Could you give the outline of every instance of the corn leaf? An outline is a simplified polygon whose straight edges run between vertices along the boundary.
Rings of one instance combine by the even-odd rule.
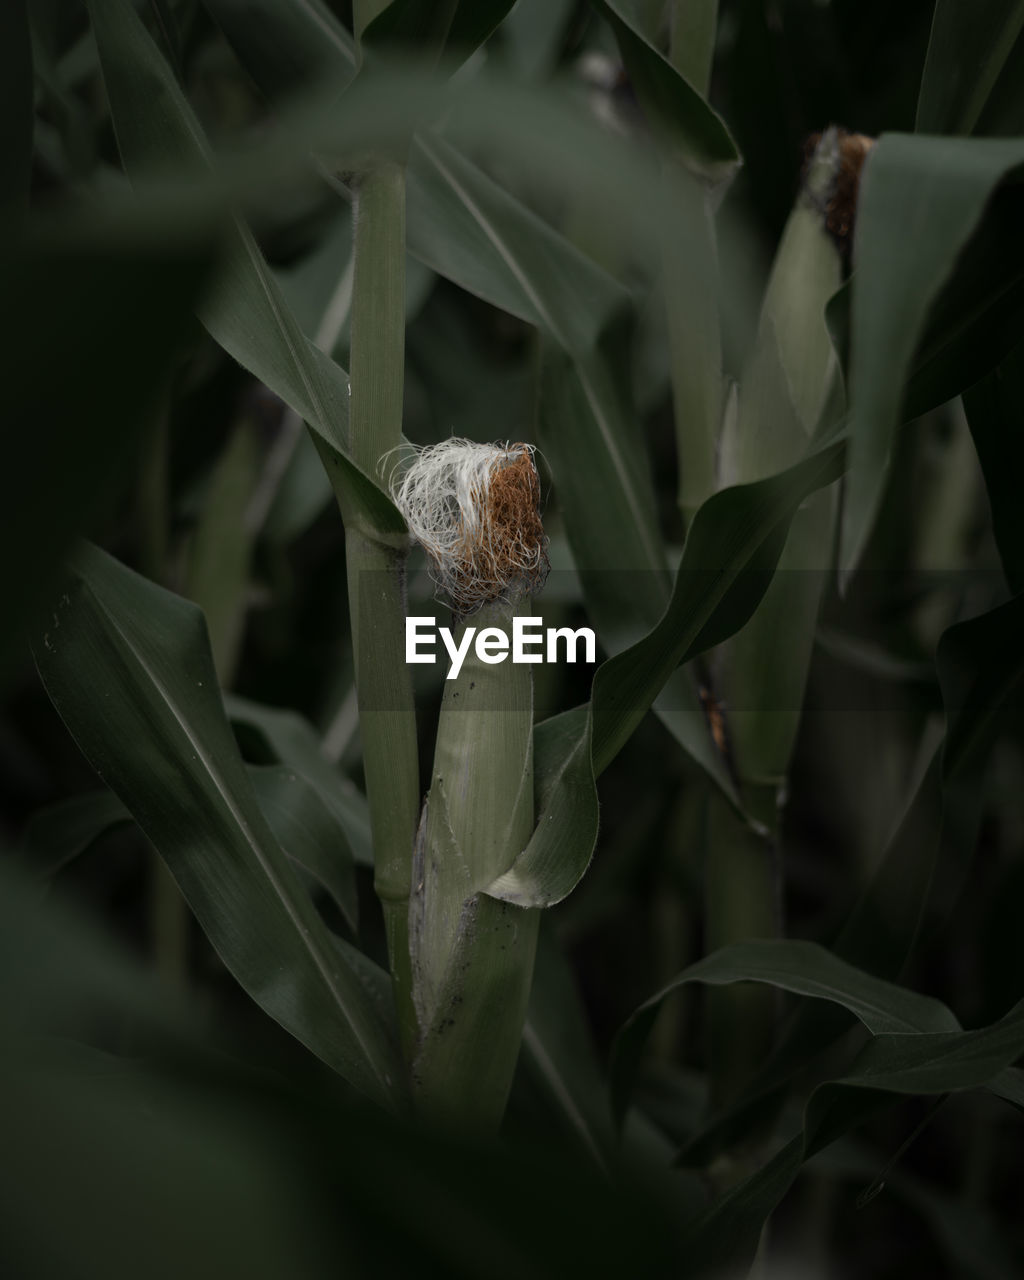
[[[597,829],[596,779],[627,741],[677,666],[730,636],[748,620],[769,585],[794,512],[809,494],[835,480],[842,469],[843,446],[839,443],[821,451],[776,477],[717,493],[701,507],[690,530],[668,608],[653,632],[598,667],[590,703],[536,726],[535,759],[539,819],[533,838],[509,871],[487,888],[489,893],[524,906],[551,905],[567,895],[583,875],[591,857]]]
[[[964,391],[997,366],[1024,336],[1024,248],[1017,230],[1024,212],[1024,192],[1018,184],[1000,188],[987,205],[973,234],[956,259],[953,272],[930,307],[923,332],[917,342],[906,383],[900,417],[904,421],[921,415]],[[847,281],[830,300],[826,313],[831,337],[847,378],[849,374],[851,281]]]
[[[286,856],[330,895],[351,930],[357,929],[357,907],[353,859],[345,833],[313,788],[292,770],[284,766],[248,766],[247,770],[263,815]],[[22,861],[33,876],[48,879],[90,848],[102,835],[118,826],[134,822],[131,812],[113,791],[102,789],[82,793],[35,812],[26,827],[19,850]]]
[[[636,0],[594,0],[594,6],[612,26],[632,85],[653,128],[661,131],[689,164],[711,177],[720,179],[729,175],[739,163],[739,153],[726,125],[701,96],[652,43],[646,33]]]
[[[695,1276],[719,1274],[725,1269],[749,1265],[766,1218],[790,1188],[804,1162],[892,1100],[886,1095],[936,1095],[989,1086],[1024,1050],[1024,1005],[1022,1001],[998,1022],[980,1030],[876,1035],[865,1047],[844,1076],[817,1086],[805,1107],[802,1130],[767,1163],[688,1227],[689,1259]]]
[[[1024,598],[1020,597],[995,610],[946,630],[938,646],[937,663],[947,721],[945,744],[936,748],[916,790],[865,891],[851,911],[831,948],[843,960],[890,981],[897,979],[931,915],[934,933],[944,928],[945,918],[932,916],[933,886],[944,885],[944,903],[954,904],[966,875],[981,819],[986,763],[1004,717],[1008,698],[1024,674]],[[750,1126],[753,1116],[774,1110],[781,1089],[813,1054],[821,1051],[849,1026],[849,1018],[841,1009],[815,1006],[803,1007],[787,1034],[738,1103],[690,1142],[684,1158],[703,1163]]]
[[[892,134],[881,138],[865,166],[858,209],[852,303],[850,394],[850,459],[843,515],[840,554],[841,568],[848,576],[859,561],[879,507],[889,467],[893,435],[899,420],[906,378],[931,305],[952,273],[957,256],[968,242],[996,188],[1024,162],[1024,142],[1017,140],[948,139]]]
[[[357,865],[373,866],[367,799],[349,778],[343,776],[322,751],[320,739],[312,725],[296,712],[263,705],[235,695],[227,695],[226,708],[231,724],[249,741],[257,745],[264,762],[276,761],[286,766],[313,788],[335,816],[345,833]]]
[[[99,550],[87,546],[74,555],[51,625],[36,638],[35,655],[46,689],[84,755],[124,804],[160,853],[224,964],[261,1007],[359,1090],[379,1102],[394,1106],[402,1076],[397,1047],[364,976],[365,959],[327,931],[263,816],[225,719],[202,616],[196,607],[136,575]]]
[[[916,130],[922,133],[967,134],[975,132],[1000,79],[1008,70],[1024,29],[1024,2],[1020,0],[975,0],[969,7],[952,0],[937,0],[917,107]],[[1019,79],[1015,88],[1018,103],[1022,97]],[[989,127],[984,133],[1003,132]]]
[[[875,977],[855,967],[815,943],[797,940],[762,939],[729,944],[690,966],[639,1007],[617,1033],[613,1051],[611,1077],[616,1116],[621,1120],[631,1091],[643,1046],[665,1001],[689,983],[724,985],[740,982],[763,983],[792,993],[839,1004],[862,1022],[872,1034],[959,1031],[957,1019],[943,1003]]]

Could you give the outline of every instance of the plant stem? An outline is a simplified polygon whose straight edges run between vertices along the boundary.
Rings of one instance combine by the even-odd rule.
[[[417,1032],[411,987],[408,924],[413,848],[420,798],[415,711],[410,673],[404,660],[405,554],[380,543],[350,520],[346,522],[346,555],[356,683],[375,859],[375,889],[383,907],[392,977],[403,1043],[410,1052]],[[355,194],[354,274],[352,295],[350,445],[353,456],[371,475],[377,472],[384,455],[400,444],[404,377],[404,266],[405,262],[404,173],[398,163],[382,161],[357,179]]]
[[[529,666],[510,663],[487,664],[471,651],[457,679],[446,681],[439,723],[431,788],[417,845],[417,881],[413,915],[414,977],[420,1036],[413,1081],[419,1108],[424,1114],[485,1132],[499,1127],[517,1059],[531,983],[540,913],[490,898],[480,891],[508,868],[528,840],[533,825],[532,672]],[[497,602],[472,615],[472,625],[510,631],[513,608]]]

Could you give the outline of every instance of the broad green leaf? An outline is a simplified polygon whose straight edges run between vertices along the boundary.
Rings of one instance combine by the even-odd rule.
[[[818,452],[777,475],[755,483],[721,491],[703,505],[689,533],[668,609],[651,634],[604,665],[595,677],[593,757],[597,773],[604,770],[642,718],[653,695],[676,666],[726,639],[743,625],[769,585],[794,513],[809,494],[839,478],[845,453],[841,443]]]
[[[857,1017],[872,1034],[956,1031],[960,1025],[947,1007],[938,1001],[877,978],[853,966],[815,943],[795,940],[765,939],[732,943],[688,967],[635,1011],[617,1034],[613,1052],[612,1087],[617,1117],[623,1114],[646,1040],[665,1001],[689,982],[720,986],[740,982],[762,983],[798,994],[839,1004]]]
[[[817,453],[777,477],[717,493],[702,506],[691,527],[667,611],[651,633],[597,669],[590,703],[538,725],[534,739],[539,821],[531,841],[509,871],[490,886],[487,892],[524,906],[550,905],[566,896],[578,882],[590,860],[597,829],[596,779],[627,741],[676,667],[731,635],[748,620],[768,586],[795,510],[810,493],[836,479],[841,472],[844,446],[837,444]]]
[[[391,0],[360,34],[364,48],[393,47],[415,51],[427,46],[449,57],[465,58],[481,45],[500,23],[512,7],[514,0]]]
[[[1020,490],[1024,467],[1024,344],[1020,344],[990,375],[964,394],[964,407],[984,475],[991,509],[993,530],[1008,583],[1016,595],[1024,592],[1024,508]]]
[[[937,0],[917,107],[916,130],[922,133],[969,134],[973,132],[1024,28],[1024,2],[1020,0],[974,0],[968,7],[954,0]]]
[[[32,53],[26,0],[10,0],[0,8],[0,213],[17,222],[27,213],[33,139],[33,122],[34,114]]]
[[[710,177],[720,179],[729,175],[739,163],[739,154],[725,124],[700,95],[651,42],[645,32],[636,0],[594,0],[594,6],[612,26],[632,85],[654,129],[661,131],[689,164]]]
[[[144,579],[93,547],[76,553],[57,604],[56,619],[36,641],[36,660],[49,695],[90,763],[125,804],[165,861],[224,964],[260,1006],[360,1091],[394,1107],[403,1079],[396,1045],[361,974],[361,959],[326,929],[261,812],[225,718],[200,610]]]
[[[768,1162],[688,1227],[689,1255],[696,1276],[717,1275],[724,1269],[750,1263],[765,1219],[787,1192],[804,1162],[879,1109],[888,1100],[884,1095],[935,1095],[988,1086],[1024,1051],[1024,1002],[998,1022],[976,1031],[875,1035],[843,1077],[817,1086],[806,1106],[802,1131]]]
[[[254,736],[259,742],[267,762],[273,760],[285,765],[313,788],[335,816],[346,835],[356,864],[373,866],[373,854],[370,836],[369,813],[366,798],[347,777],[343,776],[323,752],[320,739],[312,725],[296,712],[262,705],[230,694],[226,699],[226,710],[233,725]]]
[[[1000,188],[988,203],[977,226],[956,260],[953,272],[930,307],[923,332],[917,341],[903,395],[901,421],[917,417],[949,400],[990,372],[1024,336],[1024,250],[1018,230],[1024,211],[1024,193],[1019,184]],[[827,320],[834,345],[847,375],[849,370],[851,281],[846,283],[829,302]]]
[[[648,470],[640,465],[647,450],[624,407],[622,380],[611,373],[615,355],[603,344],[575,363],[546,342],[542,346],[537,429],[544,458],[552,470],[576,568],[582,584],[588,614],[606,650],[614,654],[657,623],[670,598],[671,580],[654,517],[656,504]],[[690,671],[679,670],[670,676],[654,706],[663,723],[731,800],[736,801],[733,783],[711,739]]]
[[[213,336],[234,357],[273,390],[308,423],[347,518],[365,525],[376,537],[394,542],[406,538],[405,524],[378,482],[359,470],[347,451],[348,380],[343,370],[306,338],[287,306],[247,226],[234,219],[226,241],[222,271],[200,317]],[[91,13],[121,154],[130,176],[140,178],[175,161],[184,172],[208,179],[212,166],[209,148],[199,123],[128,0],[92,0]]]
[[[859,196],[852,303],[850,397],[850,453],[841,538],[841,568],[847,575],[855,568],[873,525],[888,473],[893,433],[899,421],[905,383],[918,340],[922,336],[929,307],[953,272],[956,257],[967,243],[996,187],[1024,162],[1024,142],[1017,140],[950,139],[892,134],[881,138],[866,163]]]
[[[621,285],[446,141],[432,134],[420,134],[411,147],[407,179],[408,231],[410,251],[438,273],[476,295],[539,328],[576,357],[590,351],[612,317],[629,304],[629,295]]]
[[[132,466],[168,376],[194,326],[191,314],[211,266],[211,230],[194,217],[140,209],[130,224],[118,215],[100,219],[79,214],[74,227],[57,225],[0,261],[0,293],[15,324],[9,325],[0,358],[7,421],[0,489],[5,528],[0,570],[6,624],[0,647],[0,681],[24,640],[20,627],[27,610],[42,599],[73,537],[104,511]],[[159,309],[149,305],[155,296],[162,300]]]

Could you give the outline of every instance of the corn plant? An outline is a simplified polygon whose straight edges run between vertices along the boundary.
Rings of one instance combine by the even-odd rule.
[[[7,417],[3,751],[12,775],[4,828],[5,1272],[12,1275],[247,1274],[769,1275],[795,1267],[879,1275],[911,1263],[920,1272],[1012,1277],[1024,1244],[1014,1203],[1024,1098],[1020,929],[1024,536],[1017,493],[1024,403],[1024,7],[1010,0],[755,5],[721,0],[6,0],[0,21],[5,117],[2,249]]]

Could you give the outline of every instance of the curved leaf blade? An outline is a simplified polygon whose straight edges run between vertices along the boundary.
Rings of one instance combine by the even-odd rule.
[[[774,1158],[692,1223],[686,1232],[695,1276],[716,1275],[753,1257],[764,1221],[790,1188],[804,1162],[887,1103],[886,1095],[935,1095],[1000,1084],[1007,1068],[1024,1050],[1024,1005],[1023,1001],[998,1022],[976,1031],[874,1036],[843,1077],[817,1086],[806,1105],[802,1130]]]
[[[664,1002],[688,983],[723,985],[747,981],[766,984],[792,993],[838,1004],[856,1016],[872,1034],[959,1031],[959,1024],[949,1009],[940,1002],[878,978],[854,966],[814,942],[796,940],[764,939],[729,944],[690,966],[637,1009],[618,1032],[613,1048],[611,1078],[615,1114],[622,1119],[645,1043]]]
[[[57,609],[57,622],[38,639],[34,654],[47,691],[79,746],[161,854],[224,964],[261,1007],[359,1090],[385,1105],[394,1105],[403,1076],[391,1029],[381,1018],[343,944],[326,929],[262,815],[223,712],[202,615],[196,607],[136,575],[100,550],[86,546],[74,556]]]
[[[662,130],[690,164],[714,178],[726,177],[739,164],[739,153],[726,125],[705,100],[651,42],[645,33],[634,0],[593,0],[594,6],[612,26],[632,84],[653,128]]]
[[[597,779],[631,735],[676,667],[730,636],[748,620],[767,589],[796,509],[809,494],[839,478],[845,450],[839,442],[769,479],[719,492],[703,503],[691,527],[669,605],[658,625],[644,638],[597,668],[590,702],[538,726],[535,731],[535,770],[539,823],[528,845],[505,874],[488,886],[487,893],[524,906],[547,906],[561,900],[575,887],[589,863],[597,831]]]

